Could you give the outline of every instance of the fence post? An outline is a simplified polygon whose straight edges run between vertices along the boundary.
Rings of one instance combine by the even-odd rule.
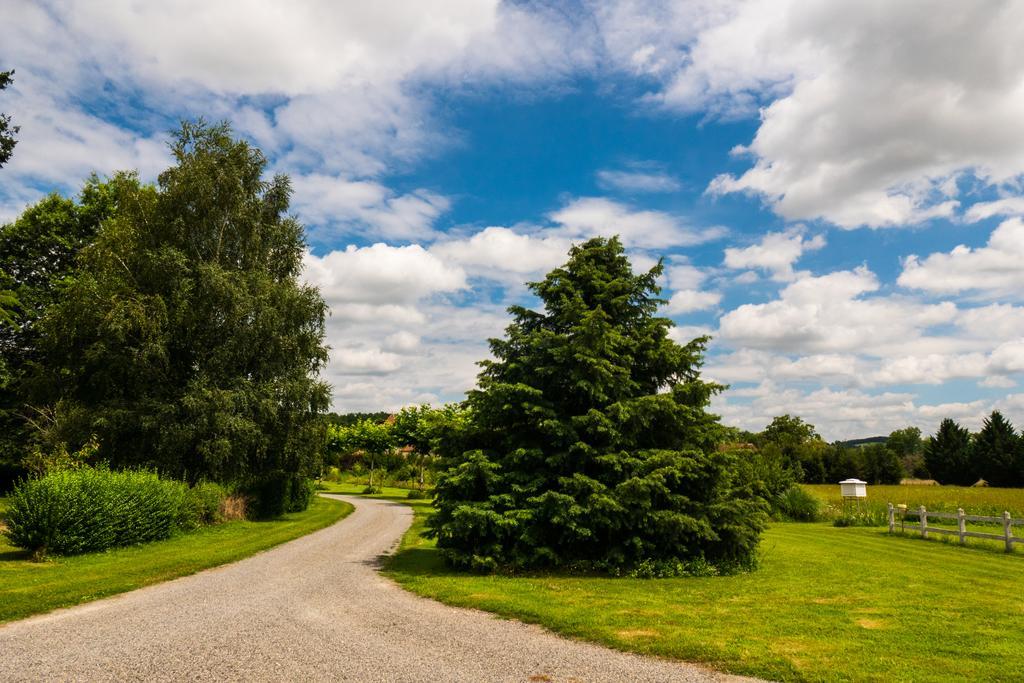
[[[1012,522],[1010,513],[1008,511],[1004,511],[1003,516],[1003,522],[1005,541],[1005,548],[1008,553],[1013,551],[1013,547]]]
[[[895,524],[894,513],[894,507],[892,503],[888,503],[888,530],[891,535],[894,531]]]
[[[920,530],[923,538],[928,539],[927,518],[927,512],[925,506],[919,506],[920,526]]]
[[[958,508],[957,515],[958,513],[958,531],[960,544],[965,544],[966,540],[966,523],[964,510],[962,508]]]

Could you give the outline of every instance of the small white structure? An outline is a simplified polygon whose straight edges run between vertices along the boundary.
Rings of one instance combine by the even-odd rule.
[[[843,499],[857,499],[866,498],[866,487],[867,483],[858,479],[851,478],[839,482],[841,489],[841,495]]]

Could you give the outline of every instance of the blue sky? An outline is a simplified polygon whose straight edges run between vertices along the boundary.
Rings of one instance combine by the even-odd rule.
[[[713,335],[705,374],[733,387],[714,404],[727,422],[755,430],[784,411],[803,415],[829,439],[873,435],[912,423],[929,432],[947,415],[975,427],[993,407],[1024,423],[1024,268],[1024,196],[1024,49],[1024,6],[1010,2],[645,2],[640,0],[564,3],[466,1],[342,3],[307,0],[280,5],[186,0],[143,7],[129,2],[78,3],[1,0],[0,69],[17,69],[15,86],[0,96],[0,106],[23,127],[13,161],[0,172],[0,219],[8,220],[49,190],[73,194],[88,173],[134,168],[149,180],[168,164],[166,133],[181,118],[225,119],[267,153],[272,170],[292,175],[295,212],[307,227],[310,248],[304,278],[320,286],[332,310],[327,332],[332,351],[327,374],[337,410],[393,409],[413,402],[458,400],[471,385],[488,336],[501,334],[508,304],[531,301],[522,284],[563,261],[570,244],[593,235],[621,234],[638,269],[665,258],[665,313],[677,321],[677,339]]]

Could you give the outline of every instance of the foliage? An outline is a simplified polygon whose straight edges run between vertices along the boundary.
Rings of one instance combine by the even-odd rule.
[[[699,379],[706,337],[680,347],[667,336],[673,322],[657,316],[660,266],[635,276],[618,239],[596,239],[571,248],[569,262],[530,287],[544,304],[543,312],[512,306],[513,321],[503,339],[490,340],[494,360],[482,361],[477,388],[467,397],[468,424],[442,453],[450,466],[440,477],[434,490],[437,514],[431,518],[430,531],[452,565],[478,569],[559,567],[628,570],[644,562],[688,562],[702,557],[712,563],[741,563],[752,558],[765,520],[766,504],[739,480],[736,454],[715,449],[725,432],[706,408],[711,396],[722,388]]]
[[[52,471],[72,469],[76,469],[85,465],[96,464],[99,445],[94,435],[83,446],[71,454],[64,443],[59,444],[53,449],[45,452],[39,445],[35,445],[32,451],[22,463],[30,476],[41,477]]]
[[[863,465],[862,478],[870,484],[899,484],[904,475],[902,463],[898,455],[886,445],[880,444],[871,444],[860,448]]]
[[[800,417],[787,415],[777,416],[760,434],[755,436],[755,442],[763,449],[776,449],[792,469],[797,480],[804,482],[823,482],[826,477],[825,459],[829,447],[821,438],[813,425],[807,423]]]
[[[372,489],[374,472],[388,454],[392,454],[395,446],[395,440],[392,425],[386,422],[376,422],[370,419],[363,419],[349,426],[338,427],[334,426],[328,428],[328,441],[331,449],[336,449],[342,453],[357,454],[368,462],[370,471],[368,486]],[[389,463],[384,461],[385,469]]]
[[[14,147],[17,143],[15,136],[20,130],[19,126],[11,126],[11,118],[9,114],[0,113],[0,167],[6,164],[12,156]],[[0,72],[0,91],[6,89],[13,81],[14,70],[9,71]]]
[[[297,473],[276,470],[263,473],[249,480],[245,487],[245,491],[251,498],[251,511],[256,519],[273,519],[290,512],[299,512],[306,509],[315,491],[315,482]]]
[[[818,521],[821,513],[819,500],[804,489],[797,485],[793,485],[771,499],[773,517],[778,520],[800,522],[811,522]]]
[[[904,471],[908,474],[918,478],[928,478],[928,473],[923,461],[924,445],[920,429],[916,427],[908,427],[892,431],[885,442],[885,446],[895,453],[900,460]]]
[[[311,476],[319,471],[323,429],[319,416],[328,406],[328,390],[316,377],[327,357],[323,344],[325,305],[316,289],[298,283],[304,249],[302,225],[288,215],[290,184],[284,175],[265,182],[266,160],[260,151],[233,137],[227,124],[213,126],[184,123],[171,145],[176,164],[162,173],[157,187],[141,186],[132,176],[120,177],[117,210],[103,223],[93,243],[80,252],[81,269],[41,320],[50,403],[54,405],[59,439],[75,445],[94,432],[100,438],[101,457],[118,467],[151,467],[188,480],[240,481],[276,470]]]
[[[193,507],[193,514],[199,524],[215,524],[220,523],[225,520],[224,507],[230,493],[226,488],[219,484],[212,482],[199,482],[190,488],[187,495],[187,503]]]
[[[8,516],[8,535],[14,545],[30,550],[41,556],[47,553],[70,555],[164,539],[179,531],[193,528],[201,522],[184,483],[160,478],[154,472],[140,471],[116,472],[88,467],[70,470],[56,470],[40,478],[24,481],[14,491]]]
[[[329,412],[325,414],[324,419],[329,425],[346,427],[367,419],[379,423],[383,423],[390,417],[391,413],[387,411],[378,411],[374,412],[363,412],[337,413]]]
[[[46,366],[42,356],[39,320],[45,311],[56,302],[74,277],[78,255],[83,247],[94,239],[101,223],[115,211],[121,198],[137,190],[137,181],[128,176],[121,175],[103,183],[94,176],[87,180],[76,201],[52,194],[26,209],[16,220],[0,227],[0,290],[7,290],[17,301],[17,307],[13,312],[13,324],[0,324],[0,361],[7,374],[6,381],[0,383],[0,469],[7,469],[14,478],[25,474],[20,462],[37,446],[45,451],[56,449],[60,442],[59,438],[49,439],[53,412],[38,408],[45,400],[45,387],[40,385],[37,370]],[[0,490],[5,490],[4,481],[0,481]]]
[[[975,437],[971,446],[972,464],[977,474],[992,486],[1011,487],[1024,485],[1024,450],[1022,450],[1021,440],[1014,428],[999,411],[993,411],[989,417],[985,419],[982,429]]]
[[[422,490],[416,489],[412,489],[407,492],[406,498],[410,500],[423,500],[429,498],[428,494]]]
[[[942,421],[936,434],[927,440],[925,446],[925,463],[931,475],[942,484],[970,485],[976,481],[971,465],[970,434],[968,430],[960,426],[951,419],[947,418]]]
[[[353,507],[341,501],[318,498],[304,513],[290,514],[279,520],[255,522],[236,516],[228,518],[238,520],[202,528],[155,543],[69,557],[55,557],[44,563],[26,561],[27,553],[20,552],[0,539],[0,623],[132,590],[238,560],[333,524],[351,512]],[[232,496],[225,505],[238,497]]]

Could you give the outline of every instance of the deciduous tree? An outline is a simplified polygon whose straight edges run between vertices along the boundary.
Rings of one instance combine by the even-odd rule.
[[[288,215],[290,184],[285,175],[263,180],[267,162],[258,149],[233,138],[227,125],[213,125],[184,123],[171,148],[176,164],[160,175],[157,187],[139,185],[132,176],[123,177],[115,211],[103,222],[94,242],[80,253],[81,267],[58,303],[48,308],[40,322],[60,433],[72,444],[96,434],[101,456],[116,466],[147,466],[190,479],[237,480],[269,471],[310,474],[318,470],[323,434],[319,417],[328,405],[328,391],[317,375],[327,357],[323,344],[325,305],[317,290],[298,283],[304,246],[302,225]]]

